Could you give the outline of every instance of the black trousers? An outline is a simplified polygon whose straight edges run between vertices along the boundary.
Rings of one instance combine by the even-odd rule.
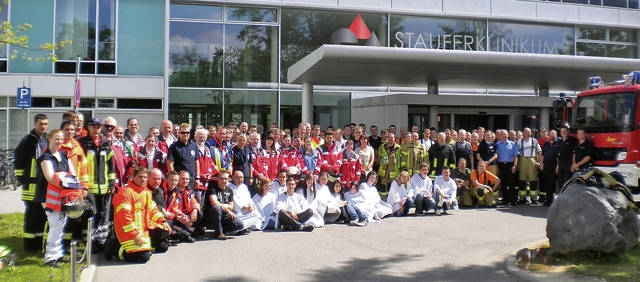
[[[207,228],[215,230],[216,235],[223,233],[233,232],[241,230],[243,226],[242,222],[237,219],[233,219],[229,214],[225,212],[218,206],[211,206],[205,214],[204,224]]]
[[[297,214],[298,220],[296,220],[289,215],[289,214],[282,210],[279,211],[278,215],[278,219],[281,229],[301,230],[304,223],[310,219],[313,215],[313,211],[310,209],[309,209]]]
[[[150,260],[151,255],[151,251],[144,251],[140,252],[132,252],[130,253],[124,252],[121,258],[125,261],[133,263],[145,263]]]
[[[415,212],[416,214],[425,213],[432,209],[435,209],[436,203],[433,201],[424,197],[423,194],[420,194],[416,195],[415,200],[414,200],[416,208]]]
[[[24,223],[23,236],[24,250],[30,252],[37,252],[43,249],[43,235],[45,224],[47,220],[46,214],[44,208],[42,207],[42,203],[33,201],[24,201],[25,206]]]
[[[561,189],[567,180],[568,181],[571,177],[572,173],[571,172],[571,164],[569,163],[559,163],[558,174],[558,181]]]
[[[155,229],[153,229],[149,230],[150,239],[151,245],[155,253],[163,253],[167,251],[169,246],[168,240],[169,234],[166,230],[159,228]]]
[[[503,198],[503,203],[517,204],[517,196],[518,196],[514,181],[514,173],[512,172],[513,162],[497,162],[498,167],[499,175],[501,182],[500,188],[502,192]]]
[[[542,187],[541,191],[546,192],[545,204],[549,204],[553,201],[553,197],[556,190],[556,181],[558,177],[555,171],[555,166],[550,167],[544,166],[542,173]]]

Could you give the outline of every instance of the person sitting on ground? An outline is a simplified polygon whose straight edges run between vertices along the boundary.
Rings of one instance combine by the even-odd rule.
[[[252,199],[255,205],[257,211],[260,213],[263,220],[262,226],[259,228],[262,230],[271,230],[275,229],[276,215],[274,211],[277,196],[273,193],[270,193],[270,191],[272,184],[271,180],[267,178],[260,179],[257,192]]]
[[[190,174],[186,171],[181,171],[179,174],[179,179],[177,188],[174,188],[176,200],[174,205],[171,206],[171,211],[177,214],[182,214],[182,216],[177,217],[173,224],[178,226],[192,234],[192,236],[198,236],[204,234],[201,226],[202,222],[202,218],[201,208],[196,197],[189,188],[190,180]],[[188,241],[192,241],[189,238]]]
[[[499,195],[498,188],[500,184],[500,179],[492,173],[486,170],[486,163],[481,161],[480,161],[476,170],[472,171],[470,176],[472,190],[464,190],[462,199],[463,205],[466,204],[472,203],[472,197],[476,198],[479,204],[489,207],[495,207]]]
[[[232,182],[227,185],[233,190],[233,209],[235,214],[242,223],[244,229],[242,233],[247,233],[251,230],[259,229],[262,225],[263,218],[256,209],[247,186],[244,182],[244,176],[242,171],[233,171]]]
[[[324,213],[324,223],[326,224],[335,222],[340,216],[340,207],[332,196],[329,188],[327,184],[329,174],[326,172],[322,172],[318,177],[315,185],[316,197],[318,204],[317,213]]]
[[[180,203],[176,187],[178,186],[179,176],[177,172],[173,171],[168,171],[161,189],[156,189],[163,191],[163,200],[164,205],[158,205],[164,213],[167,222],[171,229],[171,234],[170,239],[191,243],[195,242],[195,240],[180,221],[187,222],[189,216],[184,214],[180,208]]]
[[[454,168],[451,173],[451,177],[455,180],[457,187],[457,191],[456,195],[459,197],[458,201],[461,201],[461,196],[465,190],[470,190],[470,177],[471,171],[467,168],[468,162],[467,164],[467,159],[461,157],[458,161],[458,165],[455,170]]]
[[[414,197],[414,201],[416,206],[415,215],[426,214],[430,209],[435,209],[436,205],[435,198],[435,191],[434,186],[428,174],[429,172],[429,163],[423,162],[420,166],[420,171],[412,176],[410,183],[410,187],[413,191]]]
[[[436,177],[434,185],[436,187],[436,191],[438,199],[438,203],[437,208],[442,208],[442,214],[444,215],[448,214],[448,210],[451,209],[458,210],[458,202],[456,198],[457,187],[456,183],[454,179],[450,177],[451,172],[450,168],[446,166],[442,168],[442,174]]]
[[[300,180],[299,185],[296,189],[296,193],[298,193],[306,199],[308,205],[313,211],[313,216],[307,222],[315,227],[314,228],[322,227],[324,224],[324,214],[326,211],[326,207],[325,202],[320,203],[318,195],[315,184],[315,180],[313,175],[303,173],[300,176]]]
[[[206,216],[205,216],[208,228],[214,229],[214,239],[225,240],[231,238],[224,233],[235,233],[241,230],[243,226],[241,222],[234,213],[234,207],[233,202],[234,194],[232,189],[227,187],[229,182],[229,174],[226,172],[222,172],[218,174],[218,180],[215,185],[212,185],[207,192],[206,211]]]
[[[350,225],[355,226],[364,225],[360,222],[367,222],[367,215],[363,213],[360,209],[353,204],[347,201],[343,189],[342,182],[336,181],[333,185],[331,190],[331,194],[334,199],[336,205],[340,206],[340,217],[334,222],[343,222]]]
[[[145,263],[150,259],[151,251],[162,252],[168,250],[168,245],[165,239],[169,234],[170,228],[161,212],[156,207],[154,203],[146,192],[147,179],[148,175],[146,168],[139,166],[134,168],[133,173],[133,177],[126,186],[121,187],[113,198],[114,220],[114,229],[118,240],[116,246],[108,247],[104,250],[109,260],[117,251],[117,256],[122,260],[138,263]],[[162,228],[150,229],[149,226],[151,222]],[[151,244],[156,242],[159,244]]]
[[[387,203],[393,206],[393,214],[396,216],[403,216],[408,214],[410,208],[414,205],[413,198],[413,190],[409,189],[409,173],[406,171],[402,171],[394,181],[392,182],[387,199]]]
[[[366,200],[370,208],[366,211],[371,211],[371,213],[367,214],[369,222],[375,222],[391,214],[392,214],[393,210],[392,206],[386,202],[382,200],[376,186],[378,178],[378,174],[374,171],[372,171],[367,174],[366,178],[366,182],[361,183],[360,187],[360,191],[365,195]]]
[[[302,195],[295,193],[296,183],[295,179],[290,176],[287,180],[287,188],[286,192],[278,196],[275,210],[278,215],[276,225],[278,229],[289,231],[313,231],[314,227],[308,223],[309,219],[313,216],[313,210],[309,208],[307,200]]]
[[[285,192],[286,192],[287,187],[286,186],[287,174],[287,170],[283,169],[278,170],[278,175],[276,181],[274,181],[271,185],[270,193],[274,194],[277,197]]]
[[[368,225],[368,213],[370,213],[370,207],[366,199],[364,193],[360,189],[360,182],[354,181],[350,187],[348,192],[345,192],[345,200],[356,209],[360,211],[360,216],[359,214],[357,223],[352,220],[349,224],[352,226],[357,226],[362,227]],[[358,214],[357,210],[355,214]]]

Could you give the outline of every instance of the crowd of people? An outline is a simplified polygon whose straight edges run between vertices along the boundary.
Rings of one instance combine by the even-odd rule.
[[[274,123],[267,129],[246,123],[211,126],[175,125],[167,119],[143,134],[136,118],[128,118],[125,130],[113,117],[93,118],[86,122],[80,112],[64,112],[61,127],[48,132],[48,118],[43,113],[34,116],[34,128],[16,147],[15,170],[23,189],[22,198],[25,204],[24,241],[26,251],[42,250],[45,222],[48,227],[44,263],[54,267],[65,260],[63,238],[81,238],[88,216],[94,217],[92,229],[93,252],[103,252],[106,258],[116,257],[131,262],[147,262],[153,252],[165,252],[172,243],[195,242],[197,238],[228,239],[257,230],[311,231],[326,224],[341,223],[361,227],[389,216],[432,214],[442,215],[460,207],[494,207],[498,205],[539,204],[550,205],[557,186],[569,178],[571,173],[590,165],[593,148],[582,131],[578,130],[577,138],[570,136],[567,127],[556,130],[486,130],[481,127],[469,130],[403,127],[398,132],[395,126],[380,130],[375,125],[351,124],[336,128],[301,123],[295,129],[281,129]],[[70,214],[85,203],[87,207],[83,215],[70,218]]]

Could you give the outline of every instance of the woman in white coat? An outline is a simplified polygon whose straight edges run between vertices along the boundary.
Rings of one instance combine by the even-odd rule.
[[[379,193],[376,187],[378,176],[375,171],[370,171],[366,177],[366,181],[361,184],[360,188],[370,206],[373,211],[369,216],[369,221],[371,222],[378,221],[383,218],[393,213],[393,207],[386,202],[382,201]]]
[[[387,201],[388,204],[392,205],[393,209],[393,214],[396,216],[402,216],[407,215],[409,210],[413,205],[413,190],[409,189],[409,173],[406,171],[402,171],[398,176],[392,183],[388,194]]]
[[[272,185],[271,180],[267,178],[263,178],[260,182],[258,186],[258,191],[252,198],[255,205],[256,209],[261,215],[264,220],[260,230],[271,230],[275,229],[276,218],[277,216],[274,209],[275,208],[277,196],[273,193],[270,193],[271,185]]]
[[[328,180],[328,172],[322,172],[318,177],[318,179],[315,185],[316,194],[316,198],[318,202],[318,207],[326,206],[324,213],[324,220],[325,224],[333,223],[340,217],[341,213],[339,204],[332,195],[329,188],[327,184]]]
[[[313,215],[308,222],[316,228],[324,226],[324,216],[326,209],[325,203],[320,202],[318,198],[318,193],[315,186],[314,180],[314,176],[310,174],[302,174],[300,177],[300,185],[296,188],[296,192],[305,198],[309,207],[313,210]]]
[[[345,200],[351,205],[360,211],[361,216],[357,222],[350,221],[350,225],[363,226],[368,225],[368,220],[369,216],[368,215],[371,211],[371,207],[368,203],[365,196],[360,189],[360,183],[354,181],[351,185],[349,192],[345,192]]]

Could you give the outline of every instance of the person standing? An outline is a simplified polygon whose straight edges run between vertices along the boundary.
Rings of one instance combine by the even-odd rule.
[[[456,163],[456,159],[455,154],[451,146],[446,143],[446,134],[442,132],[437,134],[437,142],[431,146],[428,155],[431,169],[430,176],[433,180],[438,175],[440,175],[443,168],[448,167],[452,169],[455,168]]]
[[[478,147],[477,152],[475,155],[477,160],[480,161],[485,162],[486,169],[493,174],[496,175],[498,170],[495,162],[497,158],[495,147],[495,134],[491,130],[484,132],[484,139],[480,143]]]
[[[116,171],[113,158],[114,156],[110,143],[101,133],[102,120],[94,118],[89,122],[88,129],[88,135],[78,141],[82,147],[87,158],[89,191],[94,195],[96,212],[94,219],[94,229],[95,227],[94,236],[95,247],[99,249],[103,246],[107,238],[110,223],[109,214],[109,208],[111,204],[111,199],[114,192],[116,179]]]
[[[530,128],[525,128],[523,131],[523,138],[517,143],[520,157],[518,162],[519,166],[519,179],[520,183],[519,188],[519,200],[521,204],[525,202],[530,203],[537,204],[538,189],[538,177],[537,172],[542,160],[541,148],[536,139],[532,137],[532,132]]]
[[[465,130],[461,129],[457,135],[457,139],[453,146],[454,153],[457,161],[461,158],[466,158],[466,164],[473,169],[473,152],[471,146],[469,142],[465,140],[465,136],[467,135]]]
[[[190,126],[186,122],[180,125],[178,141],[174,142],[169,148],[167,163],[168,171],[186,171],[190,174],[189,181],[189,190],[194,190],[195,180],[200,174],[198,161],[200,156],[197,153],[198,149],[196,143],[190,140]]]
[[[245,175],[244,182],[248,187],[252,185],[252,181],[251,177],[253,174],[253,169],[252,165],[254,161],[251,151],[247,145],[248,141],[248,137],[245,135],[238,135],[236,139],[236,144],[232,150],[232,165],[233,171],[241,171]]]
[[[571,176],[571,170],[573,163],[573,156],[577,141],[574,137],[569,135],[569,129],[564,125],[560,130],[560,137],[558,140],[558,179],[561,188],[565,182],[569,180]]]
[[[556,186],[557,175],[559,167],[558,158],[559,160],[559,149],[557,133],[555,130],[551,130],[549,134],[549,139],[544,144],[542,148],[542,157],[543,159],[541,168],[542,184],[542,193],[545,195],[544,200],[544,206],[550,206],[553,200]]]
[[[131,117],[127,121],[127,128],[124,133],[124,137],[126,142],[135,149],[143,142],[143,138],[142,137],[138,132],[139,126],[138,122],[136,118]]]
[[[388,191],[388,187],[392,180],[396,178],[399,172],[397,162],[397,152],[400,148],[400,145],[396,144],[395,139],[395,134],[390,132],[387,136],[386,143],[381,145],[378,151],[379,152],[377,156],[380,166],[378,172],[379,177],[380,175],[380,184],[379,189],[382,193]]]
[[[517,196],[517,192],[515,187],[514,178],[518,162],[518,146],[512,141],[507,139],[508,134],[506,130],[498,130],[498,136],[499,140],[496,144],[497,163],[499,172],[499,176],[502,182],[501,186],[503,198],[503,202],[507,204],[518,205]]]
[[[378,151],[380,147],[385,140],[382,137],[378,136],[378,129],[376,125],[372,125],[369,130],[370,130],[370,135],[368,138],[368,142],[370,146],[374,149],[374,156],[378,156]],[[373,171],[378,171],[379,167],[379,163],[377,159],[374,159]]]
[[[37,175],[38,167],[36,161],[47,148],[46,133],[48,126],[48,119],[46,115],[42,114],[37,114],[34,118],[34,128],[25,136],[21,140],[15,150],[14,167],[14,172],[17,179],[18,183],[22,185],[22,196],[21,198],[25,205],[23,239],[24,249],[29,252],[38,252],[42,247],[42,240],[45,223],[47,219],[44,208],[41,203],[45,202],[45,191],[37,191]]]
[[[578,141],[574,150],[571,172],[574,173],[579,170],[586,169],[590,167],[592,163],[593,153],[593,144],[587,139],[585,134],[584,129],[580,128],[577,132],[577,137]]]
[[[428,154],[423,145],[419,141],[419,137],[418,133],[407,133],[407,137],[402,144],[398,152],[398,161],[400,170],[406,170],[411,175],[420,172],[420,164],[428,159]]]

